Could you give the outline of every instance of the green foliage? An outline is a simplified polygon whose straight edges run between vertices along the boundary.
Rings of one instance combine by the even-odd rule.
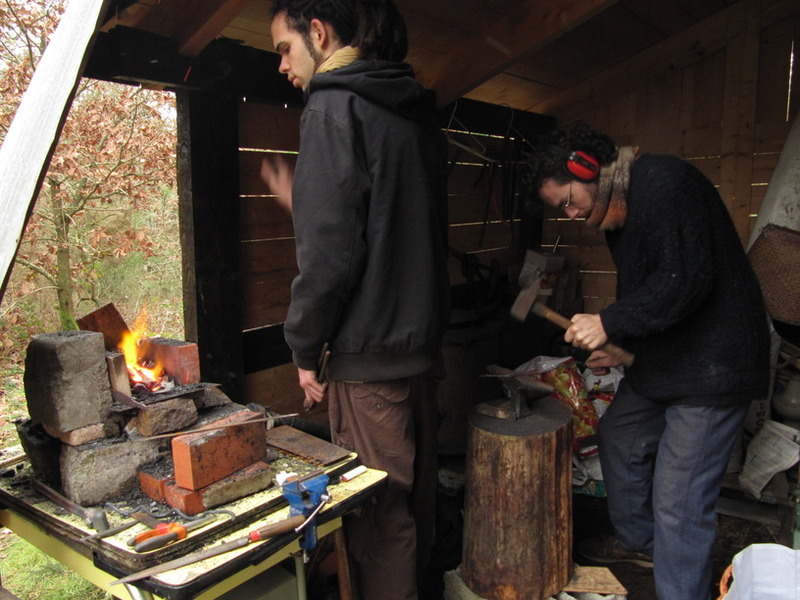
[[[0,555],[2,566],[3,586],[20,598],[28,600],[74,600],[79,597],[83,600],[109,600],[112,596],[88,582],[22,539],[6,534],[0,534]]]
[[[0,371],[21,360],[31,334],[75,328],[75,320],[107,303],[114,303],[126,321],[133,322],[144,307],[148,314],[148,333],[183,338],[181,275],[177,196],[175,192],[176,134],[174,97],[166,92],[91,80],[81,80],[26,231],[0,308]],[[0,141],[4,135],[18,103],[64,7],[63,0],[5,0],[0,6],[0,89]]]
[[[23,386],[23,369],[19,366],[15,366],[0,373],[0,448],[13,446],[19,443],[14,423],[17,418],[27,417],[27,409]]]
[[[177,194],[175,190],[176,140],[175,101],[170,93],[91,80],[81,80],[24,236],[0,308],[0,448],[18,444],[14,421],[27,415],[23,384],[24,355],[31,335],[75,328],[75,319],[111,302],[131,325],[144,307],[148,312],[147,334],[183,339],[182,293]],[[3,0],[0,4],[0,138],[1,143],[41,55],[65,5],[65,0]],[[111,597],[10,533],[0,530],[0,561],[4,586],[25,600],[99,600]]]

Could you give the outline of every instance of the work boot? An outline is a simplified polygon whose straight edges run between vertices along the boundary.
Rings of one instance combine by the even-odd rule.
[[[653,557],[647,554],[628,550],[622,546],[615,536],[606,536],[604,537],[592,538],[581,541],[578,545],[579,552],[586,558],[594,562],[605,564],[620,563],[628,563],[636,565],[640,567],[652,569],[653,565]]]

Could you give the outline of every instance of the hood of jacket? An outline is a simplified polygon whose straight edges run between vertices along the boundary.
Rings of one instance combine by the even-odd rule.
[[[429,115],[434,104],[432,91],[427,90],[415,79],[412,67],[406,63],[359,59],[348,65],[328,72],[315,74],[311,79],[308,90],[309,95],[326,88],[336,88],[349,90],[391,111],[417,121],[422,115]]]

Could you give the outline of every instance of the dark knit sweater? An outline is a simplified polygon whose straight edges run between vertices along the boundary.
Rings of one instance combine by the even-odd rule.
[[[617,301],[599,313],[609,338],[637,355],[633,366],[625,370],[627,380],[637,393],[658,400],[678,400],[693,396],[691,403],[708,405],[731,404],[766,396],[769,377],[769,337],[767,319],[760,289],[727,210],[711,182],[689,163],[670,156],[643,155],[632,165],[628,198],[628,217],[623,228],[605,233],[618,272]]]

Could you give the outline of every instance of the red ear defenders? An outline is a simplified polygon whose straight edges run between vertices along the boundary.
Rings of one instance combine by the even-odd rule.
[[[595,180],[599,174],[600,170],[600,164],[594,157],[582,151],[571,151],[566,160],[566,168],[568,172],[579,180],[589,183]]]

